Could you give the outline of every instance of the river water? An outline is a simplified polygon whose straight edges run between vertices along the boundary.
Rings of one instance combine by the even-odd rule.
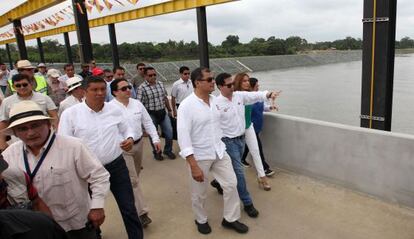
[[[283,90],[277,101],[279,108],[279,113],[289,115],[357,126],[360,124],[361,91],[361,85],[362,65],[361,61],[307,67],[287,68],[289,69],[258,72],[254,72],[249,75],[259,79],[260,89],[273,90]],[[414,107],[410,107],[414,102],[414,54],[408,54],[404,55],[397,55],[395,59],[394,87],[393,104],[392,131],[395,132],[414,134]],[[166,87],[170,89],[171,85]]]

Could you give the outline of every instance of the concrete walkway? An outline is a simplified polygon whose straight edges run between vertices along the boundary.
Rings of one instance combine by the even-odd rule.
[[[268,193],[259,188],[256,182],[253,168],[246,169],[248,188],[253,198],[254,203],[260,214],[257,219],[251,219],[243,211],[241,221],[249,226],[249,231],[245,236],[221,227],[223,201],[221,197],[213,188],[209,188],[207,203],[209,214],[209,222],[212,228],[212,233],[206,236],[199,234],[193,220],[188,183],[188,173],[184,159],[157,161],[153,160],[149,150],[144,153],[144,169],[141,175],[143,192],[151,209],[149,214],[153,221],[144,231],[146,239],[186,238],[190,239],[201,238],[246,238],[265,239],[269,238],[300,239],[304,238],[367,239],[414,239],[414,209],[404,208],[362,195],[346,189],[281,170],[270,181],[273,189]],[[111,194],[106,203],[106,220],[102,227],[104,239],[122,239],[127,238],[121,217],[115,202]],[[144,139],[145,143],[144,147],[149,149],[148,139]]]

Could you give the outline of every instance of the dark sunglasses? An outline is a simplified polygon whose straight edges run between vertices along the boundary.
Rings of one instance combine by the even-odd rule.
[[[148,77],[153,77],[154,75],[154,77],[158,75],[156,74],[149,74]]]
[[[132,86],[128,85],[129,86],[125,86],[119,89],[119,90],[124,91],[128,90],[127,89],[131,90],[132,88]]]
[[[26,87],[30,84],[26,83],[21,83],[23,84],[16,84],[14,85],[16,89],[17,88]]]
[[[183,75],[190,75],[190,73],[183,73]]]
[[[201,79],[198,81],[208,81],[206,82],[210,83],[215,79],[212,77],[210,77],[206,79]]]
[[[228,88],[232,88],[233,87],[233,83],[228,83],[230,84],[224,84],[224,86],[226,86]]]

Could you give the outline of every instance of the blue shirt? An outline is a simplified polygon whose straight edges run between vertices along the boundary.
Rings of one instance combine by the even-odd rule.
[[[263,125],[263,121],[264,103],[262,102],[258,102],[254,104],[252,109],[251,120],[253,123],[254,129],[256,133],[260,133],[262,131]]]

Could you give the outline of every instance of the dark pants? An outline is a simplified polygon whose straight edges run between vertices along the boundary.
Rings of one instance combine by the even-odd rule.
[[[83,229],[68,231],[67,234],[69,239],[96,239],[97,237],[97,236],[94,229],[90,230],[92,229],[83,228]]]
[[[132,187],[127,167],[124,159],[121,154],[120,156],[110,163],[105,165],[106,170],[110,173],[110,189],[113,194],[115,198],[122,216],[127,233],[129,239],[143,239],[143,231],[141,223],[138,217],[137,211],[134,203],[134,199]]]
[[[262,144],[258,133],[256,133],[256,136],[259,148],[260,154],[261,159],[263,167],[265,171],[269,169],[270,168],[266,161],[265,162],[265,157],[263,153]],[[242,161],[245,161],[247,156],[249,152],[249,148],[248,147],[246,143],[244,151],[242,158]]]
[[[158,124],[161,128],[162,134],[163,134],[165,138],[165,142],[164,151],[165,153],[170,152],[172,152],[173,140],[173,131],[170,119],[165,110],[163,108],[162,110],[156,111],[151,111],[149,110],[148,112],[156,128],[158,127]],[[150,142],[153,149],[153,153],[155,154],[156,153],[155,148],[152,142],[152,139],[150,139]]]

